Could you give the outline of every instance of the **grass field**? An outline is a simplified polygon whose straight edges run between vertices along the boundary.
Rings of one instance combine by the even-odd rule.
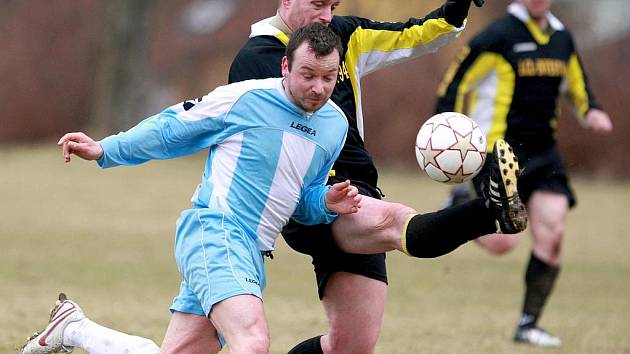
[[[88,316],[98,322],[160,342],[169,319],[168,306],[178,289],[179,279],[172,253],[174,223],[180,211],[185,208],[202,171],[203,156],[170,161],[153,162],[141,167],[100,170],[92,163],[75,160],[66,166],[52,141],[49,145],[0,149],[0,312],[0,353],[12,353],[24,338],[46,323],[48,311],[59,291],[64,291],[80,303]],[[471,243],[447,256],[434,260],[417,260],[393,253],[388,254],[390,285],[385,319],[377,353],[630,353],[630,213],[630,182],[593,181],[577,178],[574,182],[580,204],[569,216],[564,253],[564,269],[540,325],[563,337],[564,345],[560,350],[541,350],[513,344],[510,339],[521,306],[522,276],[531,241],[525,235],[516,250],[504,257],[491,257]],[[268,263],[268,286],[265,296],[266,311],[270,322],[273,353],[282,353],[300,340],[322,332],[327,326],[317,297],[309,258],[289,250],[280,240],[273,260]],[[423,211],[438,208],[447,189],[414,173],[397,173],[382,171],[382,186],[389,200],[402,201]]]

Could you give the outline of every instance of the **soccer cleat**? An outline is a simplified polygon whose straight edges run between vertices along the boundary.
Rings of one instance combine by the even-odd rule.
[[[523,343],[541,347],[561,347],[561,340],[542,329],[537,327],[518,327],[514,336],[513,340],[518,343]]]
[[[518,160],[514,154],[511,146],[504,139],[498,139],[495,143],[492,158],[490,170],[489,182],[484,193],[486,201],[486,206],[492,210],[494,214],[497,226],[497,232],[508,234],[514,234],[525,230],[527,223],[527,211],[518,194],[517,185],[518,178],[520,174]]]
[[[21,349],[20,354],[38,354],[61,353],[71,353],[75,347],[63,346],[63,337],[64,331],[68,324],[74,322],[84,319],[85,317],[81,309],[75,302],[68,300],[64,293],[60,293],[55,305],[51,311],[49,322],[44,330],[28,338],[26,343]]]

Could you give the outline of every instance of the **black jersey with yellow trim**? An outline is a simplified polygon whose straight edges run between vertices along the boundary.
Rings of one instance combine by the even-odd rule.
[[[520,7],[509,7],[509,14],[493,23],[472,39],[469,46],[463,48],[446,73],[438,91],[437,112],[454,111],[465,113],[478,122],[488,137],[489,152],[497,138],[503,138],[516,148],[534,152],[543,150],[555,145],[554,135],[559,95],[566,90],[579,118],[583,118],[589,109],[599,107],[591,91],[571,35],[555,17],[550,17],[549,31],[543,32],[527,16],[523,16]]]
[[[422,19],[412,18],[405,22],[392,23],[380,22],[353,16],[334,16],[329,26],[341,37],[344,50],[344,55],[339,70],[336,86],[331,98],[346,114],[349,124],[349,130],[345,145],[333,168],[337,177],[364,182],[376,187],[378,176],[371,157],[364,145],[363,116],[361,100],[361,77],[386,66],[402,62],[427,53],[434,52],[441,46],[456,38],[464,26],[456,27],[445,20],[443,8],[438,8]],[[280,64],[288,39],[288,35],[272,25],[271,17],[252,25],[252,32],[248,41],[235,57],[230,69],[229,82],[281,76]]]

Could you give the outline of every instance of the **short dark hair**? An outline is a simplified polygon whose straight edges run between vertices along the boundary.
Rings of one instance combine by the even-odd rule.
[[[315,52],[316,59],[317,58],[328,55],[336,49],[341,63],[343,50],[340,37],[327,26],[317,22],[306,25],[296,30],[291,36],[285,52],[287,57],[289,69],[291,69],[295,51],[302,43],[307,42],[309,47]]]

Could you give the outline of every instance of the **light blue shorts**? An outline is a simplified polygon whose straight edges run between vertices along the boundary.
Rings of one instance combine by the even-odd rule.
[[[175,255],[178,268],[183,277],[179,294],[173,301],[170,311],[195,314],[205,316],[209,315],[213,305],[232,296],[249,294],[262,298],[262,292],[266,285],[263,257],[254,239],[246,234],[232,217],[213,212],[209,209],[201,208],[199,209],[189,209],[182,212],[177,223],[175,246]]]

